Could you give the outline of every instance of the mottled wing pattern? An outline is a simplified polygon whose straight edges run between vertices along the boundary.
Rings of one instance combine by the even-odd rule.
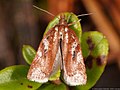
[[[58,31],[54,29],[56,28],[51,28],[53,29],[49,30],[43,38],[41,42],[37,51],[37,53],[30,67],[27,77],[29,80],[38,82],[43,83],[48,81],[48,79],[52,73],[53,69],[53,68],[54,64],[53,66],[55,60],[56,54],[58,51],[58,45],[59,47],[58,43],[59,45],[58,40],[58,36],[57,38],[58,34]]]
[[[71,29],[67,26],[67,22],[65,21],[64,16],[61,15],[61,17],[58,25],[57,25],[47,32],[45,36],[43,38],[41,42],[36,55],[30,67],[27,77],[30,80],[42,83],[47,82],[50,76],[54,74],[55,71],[61,67],[61,68],[63,72],[63,78],[66,84],[70,85],[71,86],[81,85],[86,84],[87,81],[86,70],[83,59],[82,54],[81,47],[78,38],[73,30]]]
[[[77,36],[76,35],[73,30],[72,31],[69,27],[65,27],[64,30],[65,31],[63,37],[62,46],[63,62],[63,76],[64,80],[66,83],[67,84],[71,86],[81,85],[86,84],[87,78],[86,74],[86,70],[83,59],[82,54],[80,43]]]

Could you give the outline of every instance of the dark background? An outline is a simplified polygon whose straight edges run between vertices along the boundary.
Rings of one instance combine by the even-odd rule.
[[[81,17],[80,16],[83,32],[88,31],[94,31],[94,30],[102,32],[107,38],[109,40],[110,48],[107,65],[103,74],[97,83],[94,87],[94,88],[99,87],[105,87],[103,88],[112,87],[120,87],[120,0],[32,0],[0,0],[0,69],[2,69],[8,66],[19,64],[26,64],[22,56],[21,49],[24,44],[28,44],[32,46],[37,50],[39,44],[42,38],[45,29],[49,21],[51,21],[54,17],[51,16],[47,14],[32,7],[33,4],[46,10],[47,10],[55,15],[59,14],[61,12],[65,11],[69,11],[73,12],[78,15],[82,14],[83,13],[93,13],[93,15]]]

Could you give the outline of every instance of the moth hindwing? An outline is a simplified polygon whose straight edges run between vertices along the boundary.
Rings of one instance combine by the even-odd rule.
[[[50,76],[54,74],[54,72],[58,71],[58,69],[60,69],[64,72],[62,72],[62,76],[64,80],[65,83],[71,86],[81,85],[86,84],[87,78],[86,74],[86,70],[83,59],[82,54],[80,43],[78,38],[75,32],[70,28],[69,27],[67,22],[65,19],[65,15],[63,14],[60,15],[59,23],[49,30],[44,36],[40,44],[36,55],[30,67],[27,77],[30,80],[38,82],[43,83],[47,82]]]

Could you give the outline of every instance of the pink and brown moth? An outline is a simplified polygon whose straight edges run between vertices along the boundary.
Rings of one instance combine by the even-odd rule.
[[[73,30],[69,28],[69,23],[68,25],[65,19],[65,17],[62,13],[60,16],[59,23],[49,30],[44,36],[40,44],[36,55],[30,67],[27,77],[29,80],[41,83],[43,83],[47,82],[50,77],[56,70],[61,69],[62,76],[64,80],[64,82],[68,85],[73,86],[86,84],[87,80],[85,64],[84,63],[81,48],[80,43],[78,39],[78,38]]]

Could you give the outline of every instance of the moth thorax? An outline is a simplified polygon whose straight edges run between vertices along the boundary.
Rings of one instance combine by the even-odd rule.
[[[67,21],[65,20],[65,16],[63,15],[60,16],[59,25],[62,25],[67,26]]]

